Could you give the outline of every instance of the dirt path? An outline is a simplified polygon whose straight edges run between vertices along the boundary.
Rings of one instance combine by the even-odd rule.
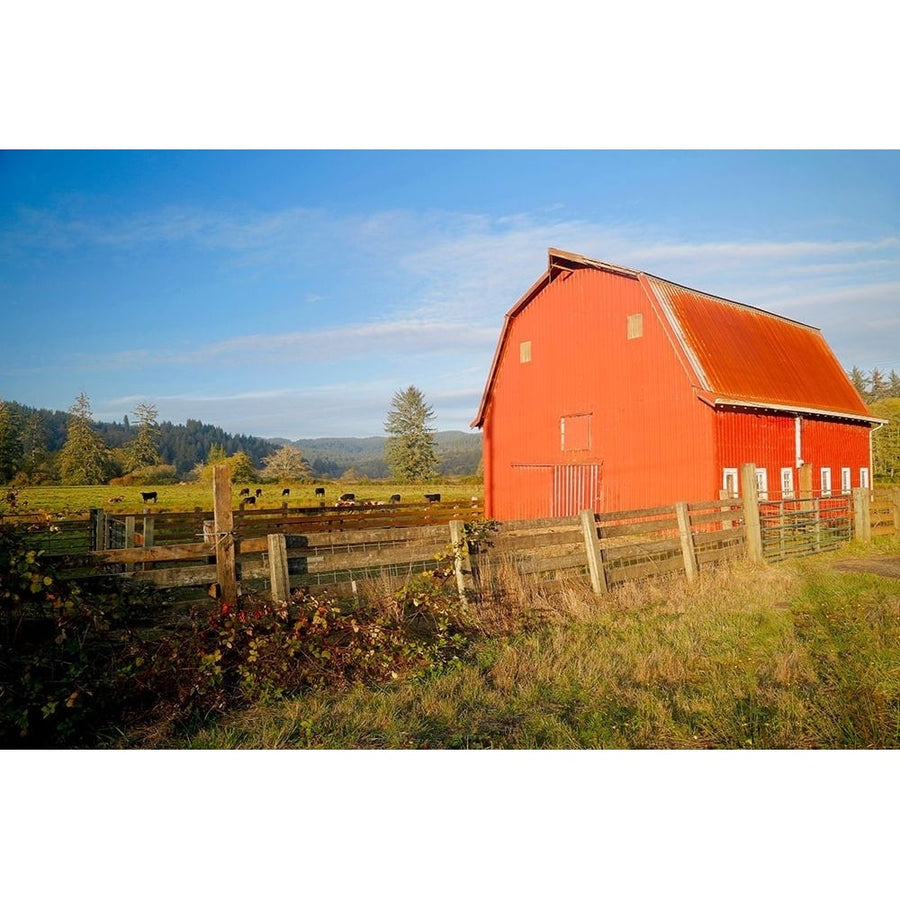
[[[836,563],[831,567],[838,571],[855,572],[865,572],[891,578],[900,579],[900,557],[875,557],[870,558],[843,560]]]

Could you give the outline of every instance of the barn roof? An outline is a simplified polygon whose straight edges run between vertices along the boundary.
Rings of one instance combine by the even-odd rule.
[[[550,248],[547,271],[507,313],[477,417],[472,424],[481,427],[500,355],[512,318],[561,272],[579,268],[595,268],[638,280],[664,316],[679,347],[694,374],[699,398],[713,406],[755,408],[832,416],[870,422],[882,421],[870,416],[865,405],[818,328],[753,307],[688,288],[649,274]]]

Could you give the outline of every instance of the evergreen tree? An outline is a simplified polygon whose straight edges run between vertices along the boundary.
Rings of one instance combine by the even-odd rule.
[[[126,457],[128,466],[132,471],[138,469],[162,464],[162,459],[158,449],[160,430],[157,420],[157,410],[154,404],[147,403],[140,403],[134,411],[138,419],[138,432],[135,438],[126,448]]]
[[[891,369],[888,381],[888,396],[895,398],[900,398],[900,377],[894,369]]]
[[[385,430],[388,436],[385,446],[385,460],[396,482],[422,482],[433,478],[437,471],[438,459],[435,447],[435,429],[428,424],[435,417],[432,407],[425,402],[424,394],[411,384],[405,391],[397,391],[392,398],[392,405],[385,423]]]
[[[886,398],[888,395],[888,389],[889,385],[888,381],[879,369],[875,366],[870,373],[870,379],[871,387],[869,400],[874,403]]]
[[[19,470],[22,463],[22,444],[19,435],[20,430],[18,421],[9,405],[0,400],[0,483],[6,483],[12,480]]]
[[[63,483],[77,485],[102,484],[108,480],[110,460],[108,449],[92,426],[92,414],[89,399],[82,391],[70,409],[66,441],[59,455],[59,467]]]
[[[22,468],[30,483],[35,484],[44,481],[48,475],[49,454],[47,436],[41,415],[35,410],[26,420],[22,435]]]
[[[223,445],[213,443],[209,451],[207,457],[207,465],[215,465],[225,463],[228,459],[228,455]]]
[[[864,401],[869,402],[869,389],[868,382],[864,373],[857,366],[853,366],[849,376],[854,386]]]
[[[284,445],[263,460],[264,466],[262,477],[276,481],[304,482],[310,480],[311,474],[309,465],[297,448],[290,445]]]

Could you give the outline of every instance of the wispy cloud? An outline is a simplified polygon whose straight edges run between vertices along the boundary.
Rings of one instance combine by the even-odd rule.
[[[229,310],[234,336],[176,346],[154,342],[107,351],[58,354],[45,368],[95,372],[108,380],[109,371],[158,371],[200,366],[228,370],[233,382],[272,383],[302,383],[310,386],[187,392],[153,398],[169,418],[199,417],[257,433],[301,436],[287,425],[302,416],[302,434],[333,433],[332,422],[347,421],[348,433],[380,431],[380,418],[399,379],[429,380],[430,398],[459,424],[474,415],[505,313],[545,269],[547,247],[557,247],[651,272],[661,277],[807,321],[823,330],[844,365],[900,367],[897,310],[900,306],[900,237],[889,232],[867,240],[759,239],[712,241],[676,234],[658,225],[564,216],[564,209],[510,216],[393,210],[351,216],[301,206],[265,213],[169,206],[136,215],[81,216],[77,210],[22,211],[17,226],[0,235],[0,244],[7,254],[109,248],[128,254],[152,245],[210,251],[222,265],[257,266],[262,276],[291,270],[297,303],[309,311],[301,321],[321,321],[321,326],[299,329],[288,314],[283,331],[259,327],[251,308]],[[325,365],[371,375],[321,388],[312,386]],[[135,401],[122,396],[103,405],[123,415]],[[362,305],[347,298],[361,287],[378,298]],[[317,283],[305,276],[326,273]],[[395,378],[384,375],[392,365]]]

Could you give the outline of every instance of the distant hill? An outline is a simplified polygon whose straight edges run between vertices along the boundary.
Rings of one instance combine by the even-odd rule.
[[[389,477],[390,471],[384,460],[385,436],[363,438],[328,438],[304,439],[288,442],[302,453],[309,463],[315,475],[321,478],[338,478],[351,468],[361,476],[375,479]],[[458,431],[440,431],[435,434],[435,444],[439,458],[439,470],[441,475],[475,475],[478,471],[481,459],[482,445],[481,434]]]

